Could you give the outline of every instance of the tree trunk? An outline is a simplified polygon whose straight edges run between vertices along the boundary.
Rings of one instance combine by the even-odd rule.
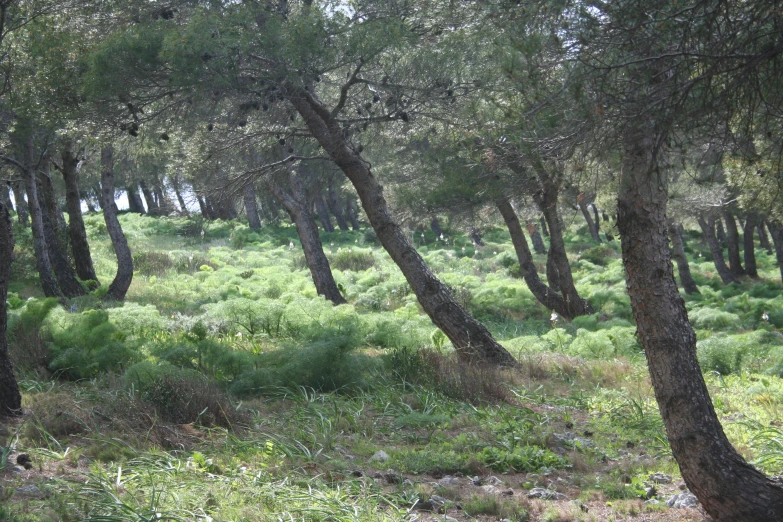
[[[542,189],[534,195],[534,199],[542,212],[549,228],[550,240],[550,247],[548,256],[547,276],[550,287],[554,287],[559,289],[568,306],[570,318],[594,313],[588,302],[580,297],[574,285],[573,278],[563,239],[563,227],[557,207],[557,202],[559,190],[559,186],[544,169],[539,169],[537,175]],[[549,280],[550,273],[557,280],[558,286],[554,286],[554,281]],[[554,271],[556,267],[556,277]]]
[[[8,350],[7,335],[7,295],[11,266],[13,259],[14,240],[9,212],[5,204],[0,203],[0,417],[15,415],[21,414],[21,396]]]
[[[355,204],[352,200],[354,198],[350,198],[350,199],[346,204],[346,214],[351,224],[351,226],[354,231],[358,231],[360,228],[360,224],[358,220],[357,211]]]
[[[772,246],[768,235],[766,229],[770,227],[765,220],[759,219],[757,222],[757,228],[759,236],[759,241],[761,248],[765,249],[768,254],[772,254]]]
[[[152,192],[146,182],[142,180],[138,182],[145,200],[148,214],[152,216],[156,216],[159,215],[159,209]]]
[[[567,319],[572,319],[571,312],[562,296],[555,290],[542,283],[538,275],[523,231],[518,218],[509,200],[503,198],[496,201],[496,205],[502,216],[510,234],[524,279],[531,292],[542,305]]]
[[[759,278],[757,270],[757,266],[755,254],[754,235],[754,230],[756,227],[756,216],[750,211],[746,216],[743,234],[743,250],[745,265],[745,271],[748,276],[755,279]]]
[[[436,215],[431,219],[430,226],[431,230],[437,238],[439,238],[444,235],[443,234],[439,221]]]
[[[301,182],[295,173],[289,172],[290,193],[287,192],[270,177],[267,181],[267,185],[270,191],[286,210],[295,224],[302,246],[306,262],[311,274],[317,293],[337,305],[346,303],[334,280],[329,262],[323,250],[315,220],[310,210],[310,205]]]
[[[665,175],[656,167],[653,153],[659,141],[649,136],[645,130],[625,131],[626,145],[618,197],[618,224],[621,234],[623,258],[627,276],[627,287],[637,326],[637,336],[644,349],[656,397],[674,457],[679,465],[685,483],[716,522],[741,521],[770,522],[783,520],[783,485],[772,481],[748,464],[731,446],[714,411],[696,356],[696,337],[688,321],[684,303],[677,290],[667,244],[665,211],[667,191]]]
[[[257,230],[261,228],[261,221],[259,216],[255,190],[252,183],[248,183],[244,186],[243,191],[244,205],[250,228],[254,230]]]
[[[155,175],[153,187],[153,191],[158,207],[160,215],[169,216],[175,212],[175,206],[170,198],[163,182]]]
[[[371,172],[369,164],[344,139],[342,125],[331,114],[322,103],[301,87],[287,86],[289,99],[301,116],[314,137],[346,175],[356,189],[369,220],[381,243],[401,270],[423,308],[434,323],[451,341],[462,360],[508,365],[516,364],[510,353],[497,343],[485,326],[478,322],[460,305],[456,302],[444,284],[434,275],[390,213],[381,186]]]
[[[739,235],[734,215],[729,210],[724,207],[721,212],[726,223],[726,241],[728,252],[729,267],[732,273],[736,276],[740,276],[746,274],[740,261],[739,248]]]
[[[684,246],[680,232],[676,224],[672,221],[669,221],[668,231],[672,246],[672,256],[677,263],[681,284],[687,295],[698,294],[700,293],[696,284],[692,277],[690,270],[688,261],[685,253]]]
[[[485,245],[480,231],[476,228],[472,228],[469,235],[471,239],[474,244],[479,246],[483,246]]]
[[[722,248],[728,248],[728,244],[727,235],[724,229],[722,218],[718,217],[715,219],[716,236]],[[734,229],[736,232],[736,224]]]
[[[587,224],[588,229],[591,236],[596,242],[600,243],[602,242],[598,234],[597,223],[593,219],[587,206],[582,199],[582,201],[578,201],[579,210],[580,209]]]
[[[131,184],[126,187],[126,191],[129,205],[129,211],[135,213],[142,214],[146,214],[145,208],[140,195],[135,185]]]
[[[549,232],[548,230],[546,221],[543,216],[539,218],[539,223],[541,227],[541,231],[544,237],[549,237]]]
[[[64,230],[60,230],[57,226],[57,217],[58,211],[57,204],[48,170],[49,159],[44,157],[41,173],[39,177],[39,204],[42,204],[42,222],[50,262],[56,276],[60,288],[64,295],[69,298],[86,295],[87,291],[77,279],[76,274],[66,254],[67,250],[67,243]]]
[[[106,146],[101,149],[101,167],[102,201],[104,220],[117,258],[118,268],[114,279],[103,299],[118,301],[123,301],[132,281],[133,275],[133,262],[131,252],[117,216],[117,208],[115,202],[115,197],[113,171],[114,164],[113,155],[113,150],[111,146]]]
[[[725,263],[721,247],[715,234],[715,223],[716,219],[713,215],[709,215],[707,221],[701,216],[698,217],[698,222],[702,231],[703,235],[709,246],[715,267],[724,285],[732,283],[737,283],[738,279]]]
[[[54,275],[47,247],[42,211],[39,200],[36,179],[36,169],[32,134],[25,144],[25,174],[25,186],[32,227],[33,243],[37,267],[45,296],[50,297],[65,298],[60,288]]]
[[[81,199],[78,186],[79,160],[78,154],[73,154],[70,143],[66,142],[61,152],[61,171],[65,184],[66,206],[69,217],[68,231],[77,275],[84,281],[91,280],[98,281],[94,268],[81,209]]]
[[[340,204],[337,192],[334,188],[334,181],[330,179],[327,194],[327,204],[330,211],[335,218],[339,228],[344,231],[348,231],[349,227],[342,209],[343,208]]]
[[[11,197],[11,191],[12,191],[10,182],[6,182],[5,192],[3,196],[3,202],[6,208],[6,211],[10,212],[14,210],[14,206]]]
[[[768,224],[774,247],[777,260],[781,274],[781,280],[783,283],[783,224],[779,221],[769,221]]]
[[[597,233],[600,233],[600,218],[599,211],[597,207],[594,202],[591,205],[591,206],[593,213],[594,222],[596,229]]]
[[[15,199],[18,222],[23,226],[27,226],[29,217],[29,207],[26,203],[24,197],[25,192],[23,183],[20,181],[11,182],[11,186]]]
[[[210,212],[205,200],[202,196],[197,194],[196,197],[201,213],[204,219],[212,219]]]
[[[317,194],[314,199],[315,208],[318,215],[320,221],[325,232],[334,232],[334,228],[331,222],[331,219],[328,207],[322,195],[321,194]]]
[[[175,174],[171,179],[172,187],[176,196],[180,209],[181,214],[185,216],[189,216],[189,212],[181,190],[180,178],[180,174]]]
[[[536,223],[531,221],[527,226],[528,230],[530,233],[534,248],[535,252],[538,254],[546,254],[547,250],[537,226]]]

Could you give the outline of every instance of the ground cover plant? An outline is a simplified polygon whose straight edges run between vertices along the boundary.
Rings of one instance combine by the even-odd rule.
[[[321,234],[337,283],[348,303],[337,307],[316,295],[292,226],[270,225],[254,232],[238,221],[198,222],[199,233],[188,233],[195,219],[121,215],[136,262],[136,274],[124,305],[99,301],[100,288],[63,306],[55,299],[44,299],[30,274],[15,273],[9,296],[9,344],[22,384],[25,416],[1,425],[0,520],[434,520],[447,516],[461,520],[702,520],[701,510],[665,507],[682,482],[672,458],[635,331],[616,241],[592,248],[587,230],[571,227],[566,247],[579,293],[593,303],[596,313],[566,321],[540,306],[519,276],[509,237],[501,228],[485,230],[483,246],[476,246],[458,230],[446,229],[449,242],[428,235],[417,247],[428,264],[519,361],[518,369],[460,364],[448,340],[422,312],[405,279],[371,235],[359,230]],[[771,475],[783,472],[780,417],[783,404],[783,296],[773,256],[757,255],[761,280],[722,287],[712,264],[698,261],[707,247],[691,240],[689,258],[702,294],[684,297],[698,337],[698,354],[716,409],[732,441],[747,459]],[[99,279],[109,281],[116,268],[99,219],[89,214],[85,219]],[[32,246],[22,235],[16,244],[22,257]]]

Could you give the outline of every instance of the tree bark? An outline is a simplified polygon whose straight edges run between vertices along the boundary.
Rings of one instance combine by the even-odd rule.
[[[729,268],[735,276],[739,276],[746,275],[740,260],[739,249],[739,235],[734,215],[725,207],[722,210],[722,215],[726,223],[726,241],[728,253]]]
[[[261,228],[261,221],[259,216],[255,190],[252,183],[248,183],[244,186],[243,191],[244,205],[250,228],[254,230],[257,230]]]
[[[340,204],[337,192],[334,188],[334,181],[330,179],[329,182],[327,194],[327,204],[330,211],[334,216],[340,230],[344,231],[348,231],[349,227],[342,209],[344,208]]]
[[[439,221],[437,217],[438,216],[433,216],[431,220],[430,225],[431,230],[437,238],[440,238],[443,234]]]
[[[724,230],[723,221],[720,217],[717,217],[715,221],[716,236],[721,246],[721,248],[726,247],[728,248],[729,241],[727,239],[727,234]],[[736,225],[735,230],[736,232]]]
[[[135,213],[142,214],[146,214],[145,208],[140,195],[135,185],[131,184],[126,187],[126,191],[129,205],[129,211]],[[99,194],[100,197],[100,191]]]
[[[182,194],[179,174],[175,174],[171,179],[172,187],[175,193],[178,202],[180,207],[180,211],[183,216],[189,216],[189,212],[187,208],[187,205]]]
[[[287,85],[287,93],[289,100],[301,116],[314,137],[340,168],[355,187],[369,220],[381,243],[401,270],[423,308],[434,323],[452,342],[461,360],[507,365],[517,364],[510,353],[497,343],[485,326],[478,322],[461,306],[456,302],[444,284],[434,275],[390,213],[381,186],[371,172],[369,164],[343,139],[343,127],[324,105],[303,88]]]
[[[483,246],[485,245],[480,231],[476,228],[472,228],[469,235],[471,239],[474,244],[479,246]]]
[[[39,203],[42,203],[42,216],[43,228],[50,262],[55,274],[62,293],[69,298],[86,295],[87,291],[78,280],[69,260],[66,254],[67,250],[67,243],[65,239],[65,231],[57,228],[57,219],[58,209],[53,187],[49,175],[49,159],[45,156],[39,178]]]
[[[360,228],[360,224],[358,220],[357,211],[355,204],[352,200],[354,198],[350,198],[346,205],[346,214],[348,218],[351,223],[351,226],[354,231],[358,231]]]
[[[761,248],[765,249],[768,254],[772,254],[772,246],[768,235],[766,229],[770,227],[764,219],[759,219],[757,222],[757,228],[759,236],[759,241]]]
[[[202,196],[197,194],[196,197],[202,216],[206,219],[212,219],[210,210],[205,200]]]
[[[672,246],[672,256],[677,263],[681,284],[687,295],[698,294],[700,293],[696,284],[692,277],[690,270],[688,261],[686,256],[682,239],[678,226],[671,220],[668,226],[668,231]]]
[[[548,230],[546,221],[542,215],[539,219],[539,223],[541,227],[541,231],[544,237],[549,237],[549,232]]]
[[[91,280],[98,281],[94,268],[81,209],[81,199],[78,184],[78,178],[80,162],[78,154],[73,154],[71,142],[66,142],[61,152],[61,172],[65,184],[66,202],[66,207],[69,217],[68,231],[77,275],[84,281]]]
[[[169,197],[164,184],[156,175],[154,179],[153,189],[160,215],[165,216],[169,216],[175,212],[175,207],[172,201]]]
[[[296,227],[302,246],[306,262],[311,274],[318,295],[322,295],[336,305],[343,304],[347,302],[340,292],[334,280],[329,262],[323,250],[315,220],[310,210],[310,204],[298,176],[290,171],[289,176],[290,193],[286,191],[271,178],[267,179],[267,185],[270,191],[289,214]]]
[[[550,240],[550,247],[548,255],[547,277],[550,287],[554,287],[554,281],[549,280],[550,273],[557,281],[559,290],[566,302],[570,311],[569,316],[574,317],[593,313],[592,308],[588,302],[580,297],[574,285],[570,264],[568,260],[563,238],[563,227],[557,207],[557,202],[559,191],[559,185],[543,168],[539,168],[536,173],[540,184],[540,190],[534,195],[534,199],[542,212],[549,228]]]
[[[42,211],[39,200],[36,179],[36,166],[34,162],[34,144],[32,134],[27,140],[24,146],[25,186],[27,194],[28,206],[30,213],[34,249],[37,267],[45,296],[50,297],[65,298],[60,288],[54,275],[47,247]]]
[[[748,276],[755,279],[759,279],[755,254],[754,235],[754,230],[756,227],[756,216],[750,211],[746,216],[743,233],[743,250],[745,265],[745,271]]]
[[[667,188],[665,174],[658,169],[653,152],[660,141],[649,135],[649,129],[625,131],[625,147],[618,198],[618,218],[628,290],[637,326],[637,336],[644,349],[656,397],[674,457],[679,465],[685,483],[716,522],[739,521],[769,522],[783,520],[783,485],[770,480],[746,462],[734,449],[726,437],[712,405],[696,356],[696,337],[688,321],[684,303],[677,290],[667,244],[666,215]]]
[[[529,221],[527,227],[530,233],[534,248],[534,251],[538,254],[546,254],[547,250],[537,226],[535,222]]]
[[[11,221],[7,206],[0,202],[0,417],[17,415],[21,414],[21,395],[13,369],[13,365],[8,351],[7,334],[7,294],[10,277],[10,271],[13,258],[14,241]]]
[[[319,219],[325,232],[334,232],[334,228],[332,224],[330,215],[328,207],[322,195],[321,194],[317,194],[314,199],[315,208]]]
[[[5,191],[3,197],[3,202],[8,212],[13,211],[14,207],[11,197],[11,191],[12,191],[10,182],[6,182],[6,186]]]
[[[15,199],[18,222],[23,226],[27,226],[29,218],[29,207],[26,203],[24,197],[25,192],[23,182],[19,181],[11,182],[11,186]]]
[[[578,202],[579,209],[582,213],[585,220],[587,224],[588,229],[591,236],[596,242],[600,243],[602,242],[598,234],[597,223],[593,219],[587,206],[583,200]]]
[[[777,261],[781,272],[781,280],[783,283],[783,224],[779,221],[769,221],[768,224],[774,247]]]
[[[115,202],[115,197],[113,171],[114,164],[113,155],[113,150],[111,146],[106,146],[101,149],[101,168],[102,202],[104,220],[117,258],[118,268],[114,279],[103,299],[118,301],[123,301],[132,281],[133,275],[133,261],[131,252],[117,216],[117,208]]]
[[[156,201],[152,192],[149,187],[145,181],[141,180],[139,184],[146,203],[147,213],[152,216],[155,216],[159,215],[159,209]]]
[[[703,216],[698,216],[698,222],[710,249],[714,264],[719,275],[724,285],[738,282],[737,276],[733,273],[725,263],[721,247],[715,234],[715,216],[709,215],[706,221]]]
[[[562,296],[555,290],[541,282],[536,270],[525,236],[518,218],[509,200],[505,198],[496,200],[496,205],[502,216],[510,234],[524,279],[531,292],[542,305],[567,319],[572,319],[571,312]]]

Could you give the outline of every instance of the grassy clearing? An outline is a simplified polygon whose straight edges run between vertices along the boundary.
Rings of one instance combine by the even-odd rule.
[[[447,339],[423,315],[405,280],[370,233],[336,232],[322,237],[339,286],[350,303],[336,308],[316,296],[291,226],[268,227],[255,233],[242,224],[126,215],[121,219],[134,252],[137,271],[127,304],[107,308],[94,294],[74,301],[68,310],[38,295],[30,267],[16,263],[9,301],[9,335],[13,357],[21,373],[26,416],[0,428],[0,497],[0,520],[434,520],[445,515],[462,520],[698,520],[697,510],[669,510],[642,500],[669,498],[680,483],[650,386],[643,354],[637,342],[616,244],[593,246],[584,230],[573,230],[567,242],[579,291],[595,305],[596,315],[553,323],[517,276],[510,241],[502,229],[486,231],[486,246],[475,250],[469,238],[450,232],[446,241],[415,237],[422,255],[466,307],[484,322],[522,364],[513,372],[458,364]],[[732,441],[747,458],[770,474],[783,471],[783,379],[783,296],[772,257],[758,253],[762,282],[722,287],[705,257],[707,249],[692,239],[688,246],[702,295],[685,298],[699,340],[698,353],[716,408]],[[115,269],[100,218],[86,217],[100,280],[109,281]],[[527,498],[537,487],[564,495],[560,500]],[[29,237],[19,235],[18,258],[30,257]],[[673,475],[672,484],[650,484],[651,473]],[[14,470],[19,454],[30,455],[31,469]]]

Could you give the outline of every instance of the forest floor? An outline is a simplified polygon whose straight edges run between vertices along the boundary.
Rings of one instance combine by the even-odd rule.
[[[124,215],[122,219],[138,267],[126,305],[107,307],[95,295],[75,301],[70,310],[42,305],[28,264],[17,265],[9,301],[9,340],[22,376],[24,415],[0,427],[0,521],[283,520],[385,521],[389,520],[574,521],[707,521],[701,507],[668,507],[666,502],[685,488],[671,454],[633,326],[616,244],[595,246],[583,231],[573,230],[567,240],[578,289],[599,311],[571,322],[551,321],[550,311],[541,309],[517,277],[508,236],[497,230],[485,233],[486,246],[477,252],[462,235],[439,245],[432,236],[420,250],[429,264],[520,362],[518,369],[502,370],[458,364],[448,343],[421,313],[402,276],[366,232],[338,232],[322,238],[348,305],[335,308],[315,296],[298,251],[288,246],[296,238],[291,227],[269,227],[259,234],[235,223],[198,223]],[[699,339],[698,354],[713,401],[729,438],[745,457],[771,475],[783,471],[781,415],[783,406],[783,297],[772,255],[758,253],[763,279],[723,288],[703,256],[707,248],[691,239],[688,253],[702,294],[685,300]],[[86,219],[100,278],[108,282],[115,268],[98,219]],[[18,241],[20,260],[30,254],[23,235]]]

